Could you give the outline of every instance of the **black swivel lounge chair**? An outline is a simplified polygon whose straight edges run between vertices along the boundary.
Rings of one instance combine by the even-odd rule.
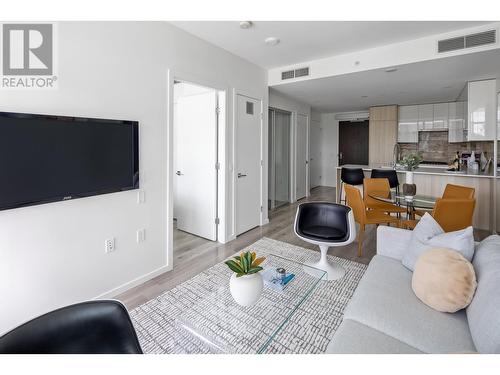
[[[356,229],[353,212],[350,207],[339,204],[324,202],[307,202],[299,205],[296,216],[294,229],[297,236],[307,242],[314,244],[319,245],[321,253],[320,261],[308,264],[309,266],[328,272],[325,276],[327,280],[337,280],[344,276],[346,270],[338,264],[328,262],[327,255],[329,247],[345,246],[353,242],[356,237]]]
[[[108,300],[96,300],[68,306],[50,312],[25,323],[0,337],[0,353],[5,354],[142,354],[142,350],[130,318],[126,309],[120,301]]]

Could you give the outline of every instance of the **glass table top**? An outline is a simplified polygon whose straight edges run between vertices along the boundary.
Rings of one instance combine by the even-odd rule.
[[[379,200],[385,202],[396,204],[405,207],[411,206],[426,209],[433,209],[438,198],[429,196],[421,195],[415,195],[410,199],[401,193],[397,193],[391,190],[389,193],[386,191],[374,191],[368,194],[371,198]]]
[[[275,337],[286,324],[298,308],[325,277],[326,272],[289,259],[274,255],[267,255],[263,264],[264,270],[271,268],[285,268],[287,273],[293,273],[295,276],[282,291],[276,291],[265,285],[260,299],[252,306],[244,307],[237,304],[232,297],[229,288],[229,276],[227,279],[227,283],[205,297],[177,317],[176,323],[197,337],[212,353],[264,353]]]

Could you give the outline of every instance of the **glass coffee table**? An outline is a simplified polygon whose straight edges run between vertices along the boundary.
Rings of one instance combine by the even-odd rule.
[[[229,272],[227,279],[227,283],[205,297],[177,317],[176,323],[198,339],[212,353],[264,353],[278,333],[284,327],[295,312],[325,277],[326,272],[289,259],[274,255],[267,255],[263,265],[264,269],[271,268],[285,268],[287,272],[295,274],[294,279],[290,281],[282,291],[276,291],[265,285],[260,299],[253,305],[249,307],[242,307],[234,301],[229,290]]]

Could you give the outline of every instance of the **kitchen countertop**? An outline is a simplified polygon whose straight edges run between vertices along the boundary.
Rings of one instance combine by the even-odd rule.
[[[458,172],[446,172],[446,166],[441,167],[437,166],[422,166],[413,171],[416,174],[436,175],[447,176],[466,177],[487,178],[494,178],[493,173],[485,173],[468,171],[466,170]],[[363,170],[382,169],[395,169],[391,166],[376,164],[378,165],[361,165],[345,164],[347,165],[338,166],[337,169],[344,167],[351,168],[362,168]],[[406,173],[407,171],[401,168],[396,167],[396,171],[399,173]]]

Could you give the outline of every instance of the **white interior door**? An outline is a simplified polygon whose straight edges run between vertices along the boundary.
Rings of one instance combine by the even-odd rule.
[[[296,143],[297,147],[296,160],[296,198],[297,200],[305,197],[307,190],[307,166],[308,162],[307,149],[307,116],[298,114],[297,119],[297,134]]]
[[[309,158],[310,182],[311,188],[313,188],[321,185],[321,126],[320,122],[315,120],[311,119],[310,133],[311,139],[310,143]]]
[[[236,152],[235,161],[236,185],[236,235],[238,235],[260,225],[261,203],[261,128],[260,101],[241,95],[237,95],[236,112],[237,119],[236,124],[235,148]]]
[[[177,219],[177,228],[195,235],[215,241],[217,228],[215,221],[217,212],[217,173],[216,169],[217,155],[217,117],[216,113],[217,101],[217,95],[215,91],[204,92],[204,93],[187,96],[179,97],[175,106],[174,121],[174,169],[175,173],[174,194],[174,213]]]

